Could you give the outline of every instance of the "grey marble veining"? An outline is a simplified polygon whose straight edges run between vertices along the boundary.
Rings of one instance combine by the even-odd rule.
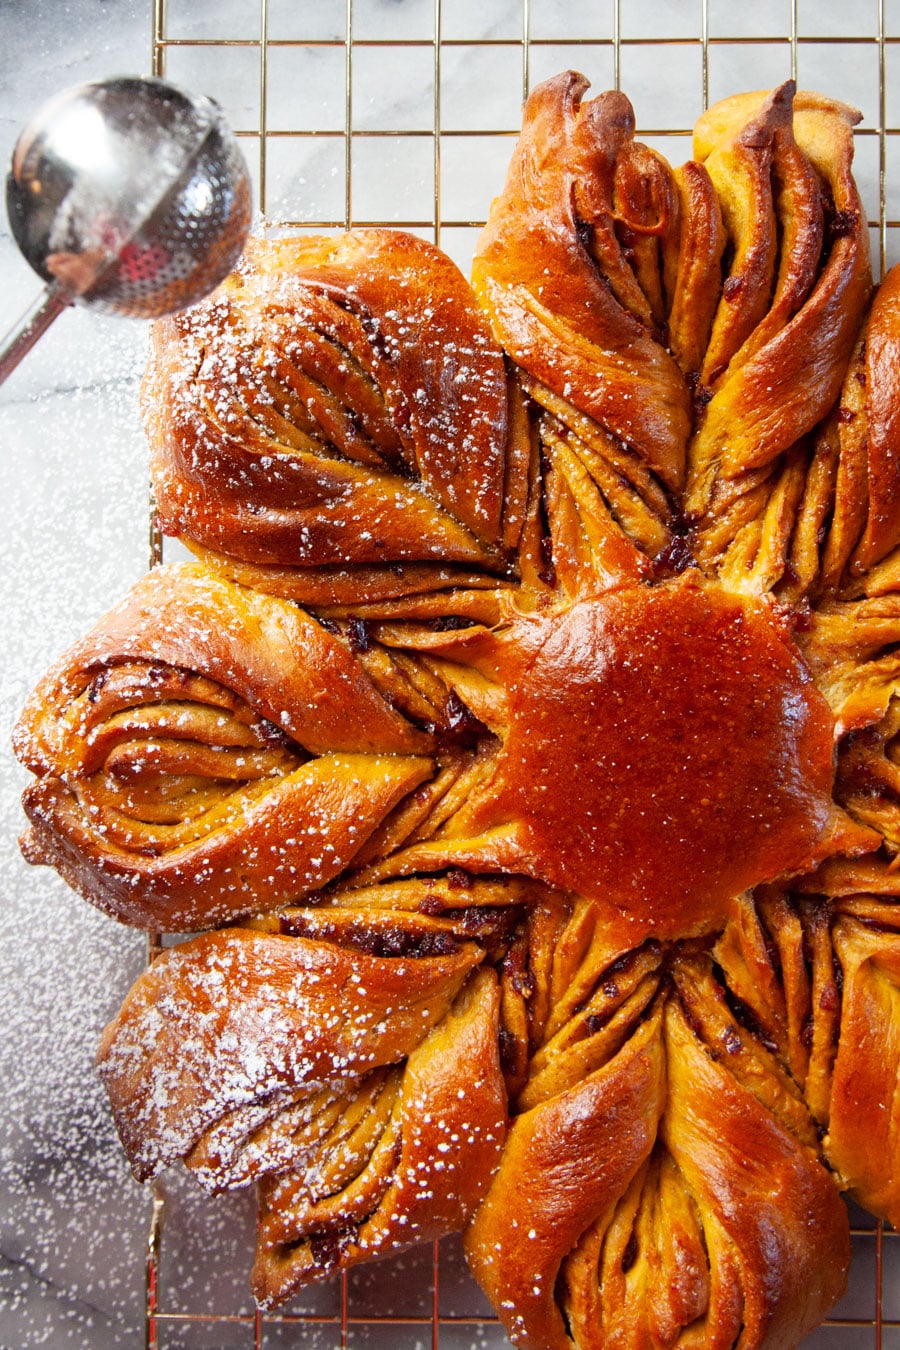
[[[107,921],[80,901],[50,871],[25,866],[14,843],[23,823],[17,797],[26,777],[8,754],[9,731],[23,699],[40,673],[145,567],[146,478],[134,395],[147,339],[140,326],[68,311],[0,392],[0,575],[3,579],[3,659],[0,665],[0,871],[5,936],[0,948],[0,1344],[5,1348],[138,1346],[143,1336],[143,1262],[148,1202],[124,1163],[93,1067],[95,1042],[143,961],[144,939]],[[149,22],[145,4],[35,1],[0,6],[0,158],[5,166],[23,120],[58,88],[105,73],[148,70]],[[11,243],[4,211],[0,236],[4,328],[25,308],[41,285]]]
[[[50,871],[25,866],[14,843],[22,825],[18,796],[26,778],[8,750],[9,731],[25,697],[45,668],[144,572],[147,560],[147,481],[136,394],[147,344],[144,325],[70,310],[0,391],[0,575],[3,591],[0,685],[0,884],[4,920],[0,972],[0,1350],[135,1347],[143,1344],[144,1258],[149,1198],[130,1178],[92,1068],[96,1040],[144,960],[143,939],[88,908]],[[502,178],[518,116],[522,69],[519,49],[478,47],[486,39],[518,40],[523,30],[521,0],[443,0],[442,35],[455,43],[443,51],[441,185],[442,213],[452,221],[479,219]],[[59,88],[85,78],[150,69],[150,0],[0,0],[0,159],[5,164],[27,114]],[[396,132],[431,128],[434,71],[432,51],[359,46],[353,70],[354,125],[370,134],[353,147],[354,220],[428,219],[435,199],[431,139],[398,138]],[[173,1310],[250,1312],[245,1276],[253,1225],[247,1197],[230,1197],[216,1209],[179,1175],[167,1179],[173,1234],[161,1271],[173,1288]],[[666,133],[699,113],[697,49],[623,48],[622,81],[659,147],[677,161],[688,156],[687,143]],[[309,220],[344,217],[345,164],[340,139],[275,140],[269,158],[270,215]],[[612,82],[613,0],[578,6],[581,46],[572,49],[574,7],[566,0],[531,0],[532,81],[574,63],[600,88]],[[277,131],[314,123],[340,133],[344,125],[343,55],[320,48],[272,55],[268,124]],[[257,53],[249,47],[222,56],[187,47],[170,53],[170,75],[221,99],[239,128],[252,132],[259,122]],[[871,123],[878,111],[870,52],[822,42],[801,48],[801,78],[861,103]],[[169,0],[169,32],[178,38],[258,38],[259,0]],[[710,48],[710,95],[773,82],[789,74],[790,47],[785,43]],[[354,38],[432,40],[435,0],[353,0]],[[347,33],[347,0],[268,0],[269,37],[341,41]],[[622,36],[698,37],[701,10],[697,0],[622,0]],[[418,1307],[430,1276],[426,1257],[410,1256],[386,1275],[354,1274],[352,1288],[361,1306]],[[758,0],[747,6],[708,0],[709,31],[750,37],[790,31],[790,0]],[[798,0],[800,25],[819,35],[875,32],[876,0]],[[0,212],[0,322],[5,328],[27,306],[40,284],[17,254]],[[477,1316],[485,1307],[449,1244],[442,1311]],[[863,1236],[844,1312],[851,1317],[872,1317],[872,1242]],[[878,211],[878,138],[859,144],[859,179],[871,214]],[[808,1344],[821,1350],[853,1350],[871,1341],[841,1328],[817,1333]],[[333,1346],[330,1329],[313,1338],[272,1325],[265,1345]],[[443,1347],[501,1346],[502,1338],[490,1329],[448,1332]],[[401,1343],[394,1329],[353,1343],[407,1350],[431,1337],[415,1330]],[[473,230],[447,229],[441,241],[464,267],[471,253]],[[252,1345],[242,1323],[209,1341],[167,1340],[166,1345]],[[900,189],[889,144],[887,193],[894,217]],[[304,1305],[333,1312],[334,1293],[325,1288]],[[886,0],[887,21],[900,33],[900,0]],[[482,127],[498,134],[477,138],[451,136]]]

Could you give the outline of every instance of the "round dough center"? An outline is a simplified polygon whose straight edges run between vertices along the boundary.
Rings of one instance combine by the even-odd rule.
[[[535,654],[511,690],[511,729],[503,752],[506,807],[521,821],[531,866],[546,880],[652,921],[655,933],[682,936],[710,927],[733,896],[757,883],[809,867],[831,816],[833,719],[811,676],[765,602],[685,581],[652,589],[632,588],[578,604],[561,616],[536,620],[529,646]]]

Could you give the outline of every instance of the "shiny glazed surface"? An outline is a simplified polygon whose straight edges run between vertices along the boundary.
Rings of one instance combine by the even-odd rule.
[[[525,823],[538,870],[548,881],[658,919],[661,928],[703,925],[722,913],[730,898],[750,885],[807,865],[830,816],[833,720],[823,697],[781,632],[767,603],[682,581],[654,589],[630,588],[579,604],[559,617],[535,621],[536,654],[511,694],[512,723],[504,757],[505,801]]]

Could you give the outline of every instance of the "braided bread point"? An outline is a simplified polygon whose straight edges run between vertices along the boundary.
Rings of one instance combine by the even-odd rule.
[[[723,288],[700,378],[709,401],[690,446],[686,510],[701,517],[709,507],[717,473],[729,481],[750,470],[763,468],[813,428],[837,398],[871,290],[866,219],[852,175],[852,128],[861,116],[845,105],[814,93],[795,93],[792,82],[769,94],[743,95],[716,104],[695,128],[695,156],[711,171],[735,257]],[[822,220],[822,194],[828,217]]]
[[[337,238],[251,239],[239,269],[203,304],[155,326],[142,400],[150,445],[153,479],[162,527],[268,590],[283,590],[297,598],[322,599],[330,584],[328,568],[343,569],[374,595],[397,588],[397,564],[413,566],[413,590],[435,570],[442,578],[502,573],[521,525],[504,496],[510,450],[510,409],[504,361],[459,269],[437,248],[401,231],[365,230]]]
[[[44,677],[24,710],[16,731],[16,752],[37,776],[23,799],[32,825],[22,842],[29,861],[53,864],[88,900],[125,922],[159,931],[191,930],[285,902],[337,876],[400,799],[432,774],[433,737],[412,726],[386,703],[344,644],[296,606],[237,587],[195,564],[174,564],[152,572]]]
[[[260,1229],[251,1286],[262,1307],[282,1302],[310,1279],[459,1231],[477,1209],[501,1156],[507,1123],[507,1101],[497,1052],[498,992],[494,973],[484,968],[473,975],[441,1022],[413,1049],[400,1071],[388,1121],[373,1145],[368,1139],[353,1157],[336,1160],[345,1187],[337,1197],[332,1191],[336,1174],[325,1175],[320,1154],[304,1160],[304,1167],[264,1181],[260,1193]]]
[[[849,1258],[848,1219],[831,1176],[817,1156],[821,1124],[804,1101],[798,1083],[828,1113],[834,1040],[833,966],[827,926],[775,893],[761,907],[742,900],[712,955],[685,945],[677,955],[653,943],[609,961],[601,922],[589,906],[532,914],[516,969],[519,987],[528,982],[525,1072],[512,1087],[513,1121],[495,1181],[464,1237],[468,1258],[516,1345],[538,1347],[592,1346],[599,1343],[730,1345],[743,1333],[753,1345],[790,1346],[817,1323],[843,1289]],[[815,954],[816,987],[802,989],[805,963],[794,960],[801,947]],[[504,1025],[512,1035],[517,1022],[512,991],[504,1003]],[[795,1015],[815,1017],[814,1037],[798,1036]]]
[[[846,904],[849,913],[837,920],[834,939],[843,974],[840,1035],[834,1066],[833,1087],[829,1105],[828,1132],[822,1144],[828,1163],[862,1205],[895,1225],[900,1219],[900,1185],[897,1174],[898,1071],[900,1067],[900,1023],[896,1011],[900,973],[900,928],[893,906],[860,900]],[[880,1030],[878,1049],[874,1053],[870,1041],[873,1026]]]
[[[197,1147],[203,1136],[236,1109],[302,1092],[309,1097],[325,1085],[350,1084],[372,1069],[401,1060],[446,1012],[481,953],[476,946],[446,939],[444,954],[413,959],[369,955],[355,944],[308,939],[277,923],[268,927],[236,927],[204,934],[160,955],[138,979],[104,1038],[97,1058],[114,1106],[119,1131],[137,1175],[143,1180]],[[215,1188],[231,1180],[227,1164],[211,1165],[208,1158],[201,1175]],[[398,927],[413,952],[416,930],[411,924]],[[242,1136],[232,1125],[232,1140]]]
[[[102,1040],[97,1059],[124,1147],[139,1180],[183,1157],[204,1186],[213,1191],[261,1178],[261,1214],[253,1289],[263,1307],[280,1302],[312,1278],[461,1228],[477,1206],[499,1159],[506,1127],[506,1095],[498,1057],[499,987],[492,969],[477,970],[485,952],[451,921],[373,913],[355,907],[318,926],[315,915],[289,909],[270,922],[203,935],[159,956],[137,982]]]
[[[160,929],[225,925],[155,959],[105,1034],[99,1060],[124,1145],[140,1177],[181,1159],[209,1192],[256,1183],[261,1206],[253,1292],[267,1310],[338,1269],[462,1228],[468,1259],[514,1341],[534,1350],[664,1346],[789,1350],[823,1317],[844,1287],[850,1250],[842,1190],[891,1222],[900,1222],[900,947],[900,535],[894,442],[898,272],[871,297],[864,221],[851,173],[853,109],[790,85],[722,101],[697,123],[694,160],[677,170],[635,139],[635,113],[619,92],[586,99],[587,81],[570,71],[533,91],[509,175],[480,241],[472,292],[432,245],[376,230],[330,240],[259,242],[201,315],[159,327],[144,397],[165,521],[206,561],[151,576],[41,683],[16,733],[19,752],[35,773],[25,847],[118,917]]]
[[[634,113],[625,95],[610,92],[586,101],[587,80],[571,71],[538,85],[526,102],[522,132],[501,194],[493,204],[473,260],[473,286],[492,323],[494,333],[517,366],[517,380],[531,403],[546,410],[536,427],[546,464],[545,503],[550,518],[552,569],[544,575],[573,593],[642,579],[652,558],[670,543],[673,515],[671,495],[681,489],[691,420],[691,397],[682,373],[664,344],[674,288],[674,321],[679,347],[690,352],[700,344],[706,293],[713,274],[718,275],[717,207],[704,170],[678,178],[657,154],[634,140]]]
[[[876,578],[881,571],[887,578],[880,588],[891,589],[890,578],[896,563],[895,553],[900,537],[896,460],[898,444],[896,374],[900,345],[900,269],[893,268],[878,287],[846,373],[837,406],[820,431],[821,458],[831,465],[830,481],[819,507],[825,538],[820,547],[820,589],[826,592],[848,592],[861,576],[870,595],[879,588]]]
[[[526,104],[522,131],[502,195],[495,202],[477,249],[472,282],[491,318],[496,335],[516,362],[554,393],[634,448],[667,485],[677,487],[682,477],[689,420],[687,392],[674,361],[648,329],[653,320],[648,303],[625,260],[613,229],[614,193],[628,183],[620,165],[638,153],[644,157],[642,180],[654,176],[648,200],[639,204],[655,218],[644,227],[657,233],[665,228],[674,197],[666,164],[643,147],[633,146],[634,113],[624,95],[609,93],[583,103],[588,81],[571,71],[537,86]]]

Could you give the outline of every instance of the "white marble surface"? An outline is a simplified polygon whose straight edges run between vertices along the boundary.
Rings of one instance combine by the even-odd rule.
[[[146,341],[142,327],[73,311],[62,316],[41,345],[0,390],[0,570],[3,579],[2,734],[2,807],[0,811],[0,876],[5,922],[0,954],[0,1177],[0,1343],[3,1347],[136,1346],[142,1343],[143,1269],[147,1200],[124,1164],[92,1066],[96,1040],[143,960],[143,938],[106,921],[82,903],[48,870],[25,867],[14,844],[22,823],[17,796],[25,777],[8,754],[9,729],[25,695],[40,673],[146,567],[146,484],[142,436],[135,411],[135,390]],[[30,1],[0,6],[0,157],[5,169],[22,120],[58,89],[88,77],[149,68],[149,20],[144,3]],[[0,243],[3,277],[3,326],[15,319],[41,285],[11,244],[4,211]]]
[[[23,774],[8,752],[8,732],[25,695],[46,666],[143,572],[147,559],[146,473],[135,395],[147,336],[142,325],[73,311],[66,314],[0,392],[0,566],[4,594],[0,700],[0,885],[5,919],[0,969],[0,1349],[142,1346],[147,1195],[130,1180],[91,1067],[96,1040],[143,960],[143,940],[91,911],[48,870],[27,868],[16,851]],[[440,206],[450,224],[440,238],[464,267],[475,231],[505,167],[522,93],[522,48],[477,45],[485,39],[518,42],[523,32],[521,0],[444,0],[441,105]],[[22,121],[51,93],[85,77],[150,70],[150,0],[0,0],[0,160],[5,164]],[[358,46],[353,53],[353,126],[370,134],[355,142],[351,164],[353,220],[418,221],[426,234],[435,198],[432,138],[398,133],[430,131],[434,108],[433,49]],[[170,1221],[161,1269],[172,1312],[251,1314],[245,1277],[253,1218],[245,1196],[212,1207],[176,1176],[168,1180]],[[677,160],[687,157],[688,141],[672,134],[700,112],[700,47],[624,47],[621,78],[654,142]],[[279,138],[272,146],[267,175],[269,213],[303,221],[343,220],[345,193],[344,143],[337,137],[313,140]],[[344,129],[344,55],[340,48],[280,49],[271,52],[268,116],[271,129]],[[531,0],[531,80],[572,64],[584,69],[598,88],[613,82],[613,0],[575,7],[566,0]],[[258,50],[193,46],[170,51],[168,74],[221,99],[239,130],[254,133],[259,121]],[[878,113],[877,49],[820,42],[799,47],[800,79],[861,103],[872,128]],[[430,1315],[431,1252],[351,1279],[355,1308]],[[259,0],[168,0],[171,37],[253,39],[259,35]],[[785,42],[710,46],[710,95],[771,83],[790,71],[790,46]],[[353,0],[353,37],[358,40],[433,37],[434,0]],[[269,0],[269,37],[342,39],[347,32],[347,0]],[[702,27],[699,0],[622,0],[622,35],[698,38]],[[759,0],[745,6],[708,0],[710,37],[789,35],[791,0]],[[876,33],[876,0],[798,0],[802,34]],[[0,228],[0,324],[12,323],[39,285],[12,245],[4,218]],[[208,1328],[173,1325],[161,1335],[161,1346],[252,1346],[250,1322]],[[451,1243],[442,1264],[441,1308],[458,1316],[483,1310]],[[873,1239],[862,1236],[844,1316],[874,1316]],[[350,1345],[402,1350],[431,1343],[430,1329],[355,1329]],[[272,1325],[265,1330],[265,1346],[333,1346],[337,1334]],[[878,140],[861,138],[858,165],[869,212],[878,213]],[[817,1332],[808,1346],[836,1350],[873,1346],[872,1331],[842,1327]],[[443,1350],[504,1344],[494,1329],[465,1326],[440,1333]],[[900,1315],[893,1244],[888,1242],[887,1308]],[[900,202],[900,172],[893,178],[894,142],[888,141],[888,202]],[[334,1291],[310,1294],[308,1307],[334,1312]],[[889,48],[888,114],[900,98]],[[900,32],[900,0],[886,0],[887,22]],[[258,180],[258,157],[252,137],[245,142]]]

